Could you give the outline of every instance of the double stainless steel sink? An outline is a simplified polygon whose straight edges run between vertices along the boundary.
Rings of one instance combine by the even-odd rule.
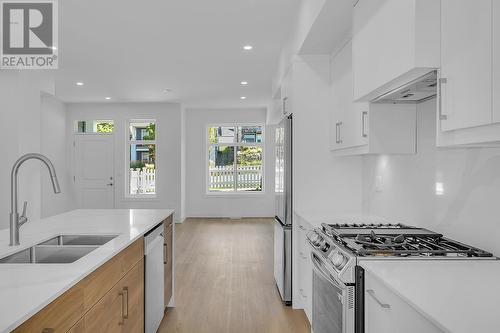
[[[26,249],[17,252],[13,254],[0,259],[0,264],[55,264],[72,263],[88,254],[94,250],[110,241],[119,235],[67,235],[59,235]]]

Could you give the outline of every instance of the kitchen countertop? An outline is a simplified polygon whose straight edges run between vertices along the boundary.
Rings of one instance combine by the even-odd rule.
[[[76,210],[44,219],[28,222],[20,228],[20,246],[9,247],[9,229],[0,230],[0,258],[42,242],[60,234],[119,234],[119,236],[73,263],[67,264],[0,264],[0,332],[9,332],[25,321],[125,248],[172,214],[174,210],[160,210],[122,209],[118,210]]]
[[[438,327],[447,332],[460,333],[483,332],[498,332],[500,325],[500,317],[498,313],[498,300],[500,296],[500,260],[451,260],[381,261],[360,261],[360,265],[370,272],[396,294],[403,299]]]

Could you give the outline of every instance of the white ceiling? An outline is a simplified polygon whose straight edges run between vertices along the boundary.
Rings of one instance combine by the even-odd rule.
[[[98,0],[59,0],[59,60],[59,69],[56,74],[56,95],[65,102],[103,102],[106,96],[112,97],[112,101],[166,101],[181,102],[189,106],[250,107],[268,105],[271,93],[271,81],[276,69],[281,48],[286,41],[296,17],[300,0]],[[254,49],[248,53],[241,49],[246,44],[254,45]],[[86,84],[82,87],[76,86],[76,81],[82,81]],[[240,81],[249,81],[248,86],[242,87]],[[245,101],[240,100],[240,96],[247,96]],[[166,88],[173,90],[165,93]]]

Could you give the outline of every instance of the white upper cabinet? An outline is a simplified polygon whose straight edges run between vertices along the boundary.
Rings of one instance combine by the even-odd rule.
[[[354,100],[359,101],[369,101],[388,91],[392,90],[429,72],[439,67],[440,25],[439,27],[440,9],[439,1],[433,0],[359,0],[354,10],[353,27],[353,57],[354,79]]]
[[[442,0],[441,23],[442,42],[441,47],[441,102],[438,107],[441,115],[441,130],[446,131],[490,124],[492,119],[492,0]]]
[[[452,146],[498,146],[500,141],[500,5],[497,0],[441,0],[442,66],[440,73],[439,96],[437,118],[437,145],[441,147]]]
[[[382,154],[415,154],[416,125],[416,106],[411,104],[374,104],[361,102],[355,103],[353,99],[352,45],[349,41],[331,61],[331,91],[330,128],[330,148],[337,155]]]

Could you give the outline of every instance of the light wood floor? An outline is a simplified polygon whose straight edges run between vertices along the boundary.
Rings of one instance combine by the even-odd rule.
[[[182,225],[176,224],[176,284],[175,288],[176,298],[176,307],[169,310],[159,329],[158,333],[237,333],[255,332],[270,333],[310,333],[310,327],[303,310],[293,310],[282,305],[273,277],[273,221],[269,219],[247,219],[237,220],[215,219],[188,219]]]

